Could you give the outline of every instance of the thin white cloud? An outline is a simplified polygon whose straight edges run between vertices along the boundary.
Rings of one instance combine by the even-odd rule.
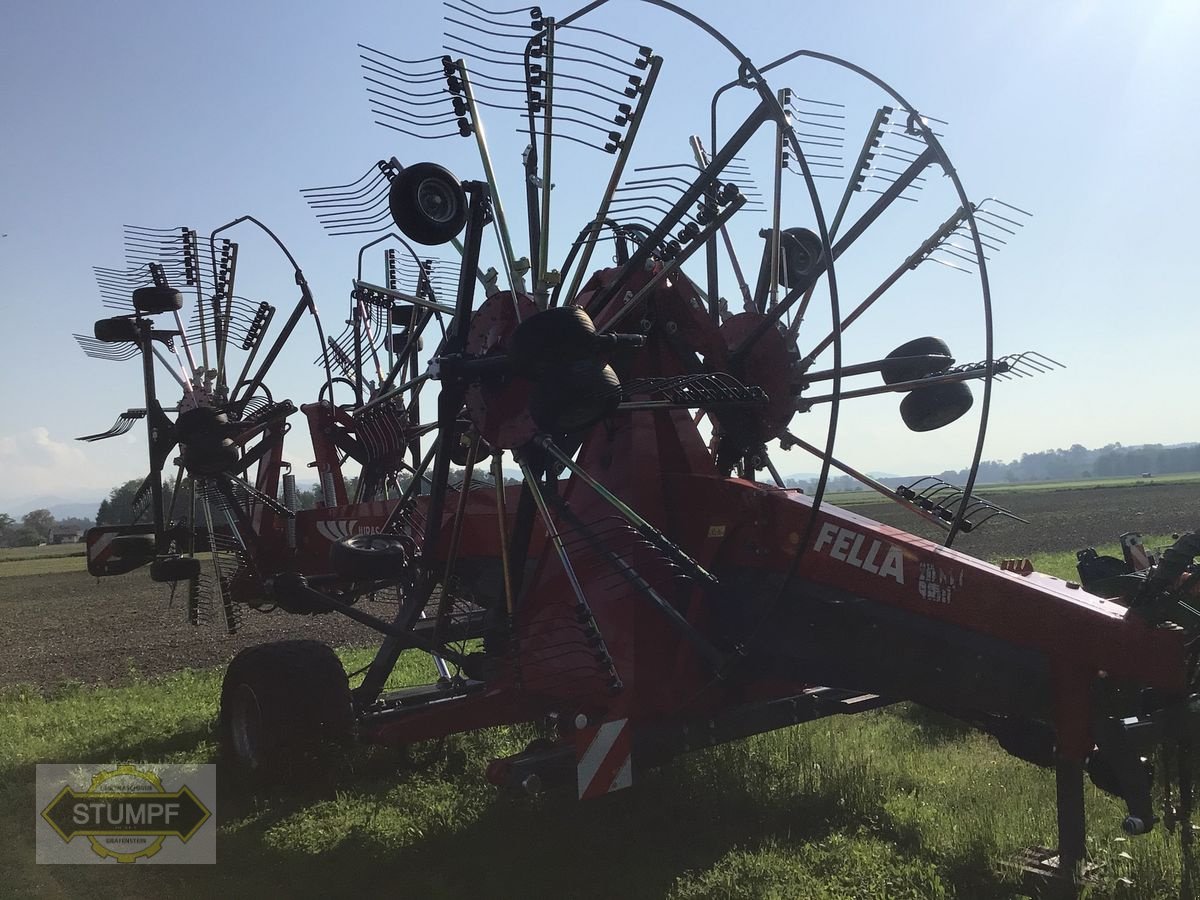
[[[0,500],[49,494],[71,499],[82,492],[92,495],[106,491],[112,486],[112,474],[107,468],[93,465],[82,447],[71,442],[56,440],[45,426],[34,426],[26,430],[0,436]]]

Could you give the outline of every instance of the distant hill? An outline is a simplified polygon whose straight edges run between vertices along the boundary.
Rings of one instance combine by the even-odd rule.
[[[1053,481],[1070,481],[1127,476],[1160,475],[1200,472],[1200,443],[1166,445],[1150,444],[1129,446],[1113,443],[1100,448],[1090,449],[1077,444],[1065,449],[1055,449],[1025,454],[1012,461],[986,460],[981,462],[976,484],[1014,484]],[[878,480],[893,488],[912,482],[921,476],[932,475],[959,486],[967,480],[968,470],[961,469],[902,476],[871,474]],[[833,472],[827,488],[833,491],[850,491],[864,489],[859,482]],[[785,477],[787,485],[812,490],[815,484],[816,475]]]
[[[47,509],[58,520],[73,518],[95,518],[101,499],[77,501],[68,500],[58,496],[41,496],[14,501],[5,501],[0,508],[0,512],[5,512],[18,521],[28,512],[39,509]]]
[[[1053,449],[1024,454],[1014,461],[986,460],[981,463],[977,483],[982,484],[1026,483],[1044,481],[1067,481],[1151,474],[1162,475],[1200,471],[1200,443],[1124,445],[1113,443],[1100,448],[1090,449],[1077,444],[1065,449]],[[101,500],[72,500],[57,496],[43,495],[20,500],[0,501],[0,512],[6,512],[18,521],[26,513],[36,509],[48,509],[57,520],[95,517]],[[869,475],[892,487],[910,483],[921,476],[933,475],[959,485],[967,479],[966,469],[903,475],[873,471]],[[863,488],[860,483],[833,470],[827,487],[833,491],[850,491]],[[815,485],[816,471],[784,475],[785,484],[811,490]],[[317,482],[304,480],[297,483],[301,492],[314,490]],[[505,478],[520,478],[520,471],[505,469]]]
[[[1077,444],[1067,448],[1024,454],[1019,459],[1006,462],[992,460],[980,463],[978,483],[1018,483],[1132,476],[1200,472],[1200,442],[1170,445],[1150,444],[1129,446],[1113,443],[1097,449],[1090,449]],[[966,470],[940,473],[948,482],[966,478]]]

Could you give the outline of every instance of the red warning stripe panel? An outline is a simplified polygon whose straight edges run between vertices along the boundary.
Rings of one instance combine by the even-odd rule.
[[[113,539],[118,535],[114,531],[98,535],[94,542],[88,543],[87,548],[88,567],[102,567],[111,555],[113,551],[112,545]]]
[[[579,799],[592,799],[632,785],[632,731],[626,718],[608,721],[593,727],[582,729],[576,735],[578,793]]]

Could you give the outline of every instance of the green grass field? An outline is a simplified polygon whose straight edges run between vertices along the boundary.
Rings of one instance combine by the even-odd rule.
[[[86,555],[85,545],[81,543],[69,543],[71,544],[47,545],[32,547],[0,548],[0,563],[19,561],[71,557],[81,557]]]
[[[248,790],[218,772],[218,865],[209,867],[48,867],[33,863],[34,767],[37,762],[216,762],[215,719],[222,668],[187,670],[155,678],[140,676],[131,671],[110,687],[64,682],[47,689],[18,685],[0,688],[0,897],[325,897],[392,894],[427,897],[820,898],[819,900],[1023,897],[1008,861],[1022,848],[1055,843],[1054,782],[1050,773],[1012,758],[989,739],[950,719],[909,706],[826,719],[692,754],[640,779],[634,789],[583,805],[560,795],[535,799],[501,792],[483,778],[488,760],[518,751],[538,733],[532,726],[492,729],[398,750],[357,746],[345,752],[339,777],[273,790]],[[1130,840],[1119,831],[1125,807],[1088,785],[1089,854],[1098,867],[1090,897],[1164,900],[1181,895],[1180,838],[1162,830]],[[81,545],[0,552],[0,577],[84,568]],[[1076,578],[1074,551],[1032,555],[1036,569],[1068,580]],[[427,683],[434,675],[427,660],[410,653],[391,684]],[[366,664],[370,650],[340,650],[348,671]],[[1168,535],[1145,537],[1150,548],[1170,543]],[[1096,547],[1101,553],[1121,554],[1116,543]]]
[[[0,549],[0,578],[28,575],[35,575],[82,571],[86,570],[86,550],[82,543],[34,547],[4,548]]]
[[[1076,556],[1074,551],[1035,553],[1030,558],[1036,571],[1052,575],[1067,581],[1078,580],[1078,574],[1076,568]],[[1150,550],[1167,547],[1174,541],[1171,535],[1159,535],[1147,536],[1143,535],[1143,544]],[[1098,554],[1122,558],[1122,550],[1118,542],[1095,546]]]
[[[531,728],[493,729],[399,751],[356,747],[345,756],[343,778],[284,791],[245,793],[221,782],[218,864],[212,867],[46,867],[33,864],[34,764],[40,761],[213,761],[217,750],[213,725],[221,673],[213,669],[98,689],[66,684],[49,695],[13,687],[0,694],[0,856],[5,862],[0,895],[16,897],[309,896],[398,893],[404,896],[759,898],[998,898],[1016,896],[1017,887],[1003,863],[1024,846],[1052,843],[1054,786],[1049,774],[1009,757],[989,740],[949,720],[909,707],[820,721],[694,754],[643,780],[635,789],[580,806],[571,797],[532,799],[500,793],[482,778],[487,759],[517,751],[535,734]],[[1179,853],[1163,831],[1132,841],[1120,834],[1122,805],[1089,787],[1090,852],[1102,867],[1093,897],[1167,898],[1179,890]],[[428,678],[422,666],[409,666],[396,682]],[[348,669],[365,663],[365,651],[343,652]]]
[[[980,484],[976,486],[975,493],[980,495],[1092,489],[1134,487],[1149,485],[1163,486],[1180,484],[1184,485],[1200,483],[1200,473],[1179,473],[1153,477],[1130,476],[1107,478],[1084,479],[1069,481],[1052,481],[1011,484],[1006,483]],[[870,489],[859,491],[837,492],[825,494],[825,500],[839,506],[851,506],[878,502],[881,496]]]

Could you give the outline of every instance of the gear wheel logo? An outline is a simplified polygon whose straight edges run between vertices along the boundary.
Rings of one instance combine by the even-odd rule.
[[[167,837],[175,837],[186,844],[213,814],[186,785],[175,791],[166,791],[160,777],[152,768],[124,764],[94,773],[86,790],[77,791],[69,785],[64,786],[41,812],[41,816],[64,842],[69,843],[76,837],[85,837],[98,857],[126,864],[153,857],[161,851]]]

